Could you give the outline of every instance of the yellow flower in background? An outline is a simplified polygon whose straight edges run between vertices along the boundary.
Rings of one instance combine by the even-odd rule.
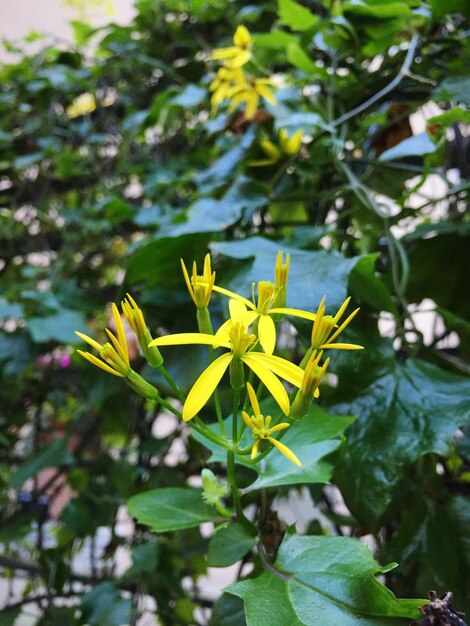
[[[210,59],[221,61],[225,66],[233,68],[239,68],[248,62],[252,58],[251,50],[253,43],[251,36],[248,30],[244,25],[240,25],[236,30],[233,38],[234,46],[216,49],[211,54]]]
[[[106,15],[114,15],[116,11],[114,0],[62,0],[63,5],[76,11],[77,14],[76,19],[82,21],[89,21],[93,13],[96,12]]]
[[[237,87],[246,83],[246,79],[242,69],[238,68],[233,68],[221,67],[212,81],[209,86],[209,90],[213,92],[211,98],[212,111],[215,112],[222,101],[230,97],[230,93]]]
[[[249,165],[258,166],[274,164],[286,156],[291,156],[295,154],[299,151],[302,141],[303,131],[299,130],[290,137],[285,129],[281,129],[279,132],[279,144],[277,145],[272,142],[268,139],[261,139],[258,143],[267,156],[269,158],[253,161]]]
[[[239,104],[245,104],[245,117],[252,118],[258,109],[260,98],[264,99],[274,106],[277,102],[270,89],[273,83],[270,79],[256,78],[249,78],[242,84],[236,86],[230,90],[228,97],[231,101],[229,111],[233,111]]]
[[[334,341],[352,320],[360,309],[358,308],[352,312],[344,322],[337,328],[337,324],[346,310],[351,298],[349,296],[342,304],[335,316],[328,315],[324,315],[325,309],[325,302],[326,296],[324,296],[317,310],[316,317],[312,328],[311,339],[311,350],[338,349],[346,349],[353,350],[362,349],[364,347],[356,344],[338,343],[334,343]],[[334,330],[333,334],[330,333]]]
[[[93,112],[96,108],[96,100],[94,95],[87,92],[80,95],[67,107],[66,112],[69,119],[73,119]]]
[[[189,292],[195,304],[198,309],[204,309],[208,307],[211,297],[211,295],[215,280],[215,272],[212,272],[210,254],[208,253],[205,257],[204,262],[203,275],[197,275],[197,268],[195,260],[193,263],[191,278],[189,275],[183,260],[180,258],[184,278]]]
[[[227,370],[231,366],[231,377],[237,375],[238,367],[245,363],[263,383],[287,416],[290,408],[287,393],[277,376],[279,376],[297,387],[301,384],[303,373],[302,369],[286,360],[271,354],[264,354],[253,350],[257,342],[256,336],[248,331],[249,321],[242,319],[230,319],[221,326],[215,335],[203,333],[183,333],[165,336],[159,338],[152,341],[148,346],[192,345],[208,345],[214,348],[224,347],[230,351],[215,359],[199,377],[188,394],[183,410],[183,421],[191,420],[207,402]]]
[[[78,353],[93,364],[107,372],[116,376],[125,378],[131,372],[127,342],[124,327],[118,310],[114,302],[112,306],[112,311],[117,333],[117,338],[109,329],[105,329],[111,343],[100,344],[95,340],[80,332],[75,331],[75,334],[86,342],[99,353],[101,360],[89,352],[84,352],[78,349]]]
[[[253,292],[253,302],[227,289],[214,285],[212,290],[232,298],[229,302],[230,313],[232,318],[241,318],[246,320],[250,325],[258,319],[258,333],[259,341],[264,350],[267,354],[271,354],[274,350],[276,339],[276,333],[275,324],[271,316],[279,314],[295,316],[312,321],[316,318],[316,314],[297,309],[273,306],[278,296],[279,288],[269,281],[259,281],[257,288],[258,297],[256,303]]]
[[[291,461],[301,467],[301,463],[294,453],[286,446],[276,439],[271,436],[272,434],[289,428],[289,424],[284,422],[271,427],[271,416],[264,417],[261,413],[258,401],[253,388],[250,383],[247,383],[247,389],[254,415],[250,416],[246,411],[242,411],[242,417],[247,426],[251,429],[253,438],[256,440],[251,451],[251,458],[255,459],[259,450],[260,444],[263,440],[267,440],[272,444],[284,455]]]

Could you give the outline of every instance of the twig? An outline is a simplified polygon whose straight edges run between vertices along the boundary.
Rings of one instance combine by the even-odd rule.
[[[330,126],[336,127],[340,125],[364,111],[393,90],[402,80],[408,73],[412,64],[419,39],[416,33],[412,37],[408,51],[403,64],[398,73],[392,81],[382,89],[372,96],[367,100],[350,111],[341,116],[330,123]]]

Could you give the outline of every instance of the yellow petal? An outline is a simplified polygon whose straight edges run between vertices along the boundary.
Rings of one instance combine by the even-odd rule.
[[[342,316],[348,305],[352,297],[348,296],[341,306],[334,318],[335,325],[337,323]]]
[[[129,359],[125,332],[121,316],[117,307],[115,303],[112,303],[112,311],[116,327],[119,343],[122,347],[122,351],[120,351],[126,364],[129,365]]]
[[[267,354],[271,355],[274,351],[276,340],[276,330],[274,322],[269,315],[262,315],[259,317],[258,328],[259,341],[265,352]]]
[[[113,334],[109,329],[105,329],[106,332],[111,341],[116,352],[118,357],[125,362],[126,362],[126,356],[127,356],[122,347],[116,338]]]
[[[247,390],[250,400],[255,416],[261,415],[260,414],[260,409],[256,394],[251,384],[247,382]]]
[[[317,314],[298,309],[281,307],[283,308],[273,308],[269,310],[270,314],[274,314],[278,313],[286,315],[290,315],[294,316],[312,321],[315,321]]]
[[[237,47],[246,48],[250,47],[252,44],[252,39],[248,29],[242,24],[237,27],[233,39],[234,43]]]
[[[346,327],[352,320],[360,310],[358,307],[357,309],[352,312],[348,317],[339,327],[329,339],[329,341],[333,341]],[[334,320],[337,321],[337,315]]]
[[[277,432],[289,428],[290,424],[286,423],[280,423],[269,429],[270,433]]]
[[[245,100],[246,104],[245,114],[246,118],[250,119],[253,118],[258,108],[259,98],[258,94],[254,91],[247,93]]]
[[[355,350],[359,350],[364,349],[364,347],[360,345],[356,344],[338,343],[327,343],[321,346],[322,349],[338,349]]]
[[[276,161],[280,159],[282,155],[280,151],[277,146],[267,139],[263,139],[259,141],[260,146],[267,156]]]
[[[194,291],[185,265],[183,259],[180,259],[182,269],[187,288],[194,302]]]
[[[176,345],[188,345],[192,344],[196,345],[210,345],[214,347],[222,346],[227,348],[231,347],[227,340],[226,342],[220,337],[203,333],[178,333],[176,334],[168,335],[157,338],[150,342],[148,347]]]
[[[194,417],[206,403],[217,386],[228,367],[232,359],[232,354],[223,354],[210,364],[199,377],[188,394],[186,401],[183,408],[183,420],[187,421]]]
[[[84,334],[78,331],[75,331],[75,334],[99,352],[101,351],[102,347],[98,342]]]
[[[268,440],[285,456],[292,462],[300,467],[302,464],[293,452],[286,446],[279,441],[271,437],[268,437]]]
[[[255,308],[254,304],[247,299],[227,289],[214,285],[213,290],[224,295],[228,296],[233,299],[239,302],[244,304],[248,309],[254,310]]]
[[[276,106],[277,102],[274,96],[269,88],[265,85],[261,84],[257,80],[256,86],[256,90],[259,95],[260,95],[271,104]]]
[[[251,429],[255,428],[254,427],[253,423],[249,415],[244,411],[242,411],[242,417],[246,425]]]
[[[283,412],[287,415],[289,414],[290,406],[287,393],[279,379],[261,363],[255,357],[255,353],[250,353],[242,356],[242,361],[246,363],[264,384],[279,405]],[[256,356],[269,356],[267,355],[260,355],[260,353],[256,353]]]
[[[251,453],[251,459],[254,459],[256,456],[258,452],[260,441],[258,438],[253,446]]]
[[[234,299],[230,299],[229,303],[230,317],[232,319],[243,318],[246,313],[247,313],[247,309],[245,304],[239,301]]]
[[[300,387],[303,377],[304,372],[300,367],[280,357],[273,355],[265,354],[257,352],[250,352],[249,354],[250,358],[254,360],[263,367],[268,369],[278,376],[279,376],[295,386]]]
[[[91,363],[109,373],[118,377],[124,377],[124,375],[118,372],[96,357],[90,353],[81,351],[82,350],[77,350],[77,352]]]

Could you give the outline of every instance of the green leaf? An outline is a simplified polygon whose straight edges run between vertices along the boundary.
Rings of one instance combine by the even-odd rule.
[[[287,49],[287,60],[293,65],[308,75],[314,73],[318,67],[316,65],[301,46],[297,42],[288,44]]]
[[[47,468],[73,464],[74,458],[68,449],[69,441],[65,438],[59,438],[40,450],[38,454],[24,463],[11,475],[9,483],[10,487],[15,488],[19,487],[29,478],[35,475],[41,470]]]
[[[424,600],[399,600],[385,587],[377,581],[376,575],[385,571],[376,562],[366,546],[356,540],[344,537],[298,536],[294,535],[285,537],[280,547],[274,567],[279,570],[279,577],[267,571],[258,577],[231,585],[226,591],[244,599],[247,626],[317,626],[321,622],[322,626],[406,626],[410,620],[419,616],[418,607]]]
[[[179,259],[183,258],[190,268],[193,259],[201,259],[207,247],[208,236],[201,234],[188,234],[175,237],[163,237],[150,242],[137,250],[130,260],[126,277],[126,282],[135,283],[142,280],[148,285],[156,285],[168,287],[183,286],[183,280]]]
[[[256,543],[257,539],[251,535],[240,524],[232,523],[216,531],[210,539],[208,549],[208,565],[212,567],[227,567],[239,561]]]
[[[269,33],[256,34],[254,37],[255,45],[258,47],[274,50],[283,50],[287,48],[290,43],[297,43],[297,39],[295,35],[279,30],[274,29]]]
[[[379,157],[379,161],[386,161],[403,158],[411,156],[419,156],[429,154],[436,152],[438,146],[434,143],[426,132],[407,138],[391,148],[383,152]]]
[[[470,76],[455,76],[444,79],[434,91],[434,99],[447,101],[452,101],[454,100],[466,104],[470,104]]]
[[[293,30],[298,31],[305,31],[315,26],[319,21],[319,17],[314,14],[308,9],[293,0],[278,0],[278,12],[281,24],[288,26]]]
[[[466,110],[461,107],[455,107],[441,114],[428,119],[427,122],[427,126],[437,124],[446,128],[456,123],[463,123],[470,124],[470,111]]]
[[[386,0],[377,3],[375,2],[362,2],[348,1],[344,3],[343,9],[344,13],[348,13],[366,17],[375,18],[382,20],[411,17],[412,13],[411,9],[406,2],[398,2]]]
[[[42,343],[50,341],[54,341],[64,343],[76,342],[75,330],[86,328],[86,320],[82,313],[66,309],[59,309],[58,313],[45,317],[32,317],[29,321],[29,328],[33,341],[37,343]]]
[[[10,609],[6,608],[0,611],[0,620],[3,626],[14,626],[15,622],[17,618],[20,615],[22,608],[20,607]]]
[[[397,309],[389,290],[381,280],[375,275],[375,264],[381,253],[376,253],[370,254],[363,256],[350,273],[349,284],[352,292],[359,303],[364,302],[368,304],[378,311],[384,310],[397,314]]]
[[[282,442],[293,451],[302,463],[302,468],[296,465],[275,448],[270,451],[263,463],[254,465],[247,462],[247,456],[236,456],[237,464],[244,465],[259,474],[257,480],[244,489],[245,493],[268,487],[287,485],[329,483],[332,473],[334,464],[325,458],[337,449],[341,443],[338,437],[355,419],[355,417],[332,415],[317,405],[313,405],[308,413],[301,421],[293,423],[282,438]],[[193,436],[212,452],[210,462],[224,462],[225,456],[221,448],[194,432]],[[271,398],[261,403],[261,412],[266,415],[270,414],[274,415],[278,412],[274,402]],[[246,429],[239,446],[244,447],[252,445],[254,441],[248,428]],[[226,431],[231,432],[231,416],[225,422]],[[219,431],[214,425],[214,431]]]
[[[139,523],[149,526],[154,532],[164,532],[195,527],[206,521],[217,521],[219,517],[214,509],[204,503],[201,490],[186,488],[161,488],[134,496],[128,502],[129,513],[136,518]]]
[[[10,317],[17,318],[23,318],[24,316],[23,308],[20,304],[16,303],[11,303],[3,297],[0,297],[0,320]]]
[[[327,310],[332,311],[338,308],[347,296],[347,282],[349,274],[362,257],[348,259],[336,252],[316,251],[306,251],[288,247],[261,237],[251,237],[244,240],[212,244],[212,249],[219,254],[244,262],[237,265],[238,273],[224,286],[246,297],[251,298],[252,284],[262,280],[273,280],[276,256],[279,250],[290,254],[290,271],[287,292],[287,306],[311,311],[316,309],[323,296],[327,296],[326,302]]]
[[[340,447],[340,441],[337,437],[354,421],[356,417],[332,415],[317,405],[314,405],[309,412],[301,421],[292,424],[282,439],[282,443],[292,450],[302,463],[302,467],[296,466],[278,450],[274,448],[266,458],[263,469],[258,466],[256,468],[259,473],[258,479],[244,490],[247,492],[265,488],[287,485],[329,483],[333,469],[333,463],[325,458]]]
[[[223,593],[220,597],[214,604],[212,610],[211,617],[209,621],[209,626],[246,626],[246,622],[244,613],[243,602],[237,597],[231,594]]]
[[[409,359],[403,364],[390,362],[370,385],[361,389],[357,387],[354,396],[334,405],[330,410],[341,413],[351,413],[358,416],[358,420],[348,431],[346,454],[337,469],[338,480],[347,505],[358,519],[370,524],[375,524],[392,500],[396,487],[411,464],[424,455],[433,452],[446,456],[458,428],[464,426],[470,418],[470,382],[423,361]],[[337,392],[341,395],[341,376]]]
[[[395,574],[399,577],[407,579],[412,571],[419,573],[413,582],[415,590],[440,589],[451,589],[454,594],[454,607],[467,613],[470,609],[470,592],[468,576],[470,569],[470,546],[467,538],[470,525],[470,502],[465,496],[451,495],[428,498],[423,494],[414,492],[409,507],[400,507],[401,517],[388,545],[383,548],[387,558],[400,558],[400,569]]]
[[[87,624],[91,626],[120,626],[130,623],[132,606],[130,599],[122,597],[116,588],[110,582],[105,582],[98,585],[84,595],[81,601],[81,607]]]

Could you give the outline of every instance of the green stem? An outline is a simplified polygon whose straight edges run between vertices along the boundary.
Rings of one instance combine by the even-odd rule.
[[[183,394],[171,376],[163,365],[161,365],[158,369],[162,375],[169,384],[172,389],[176,395],[178,399],[184,403],[185,399],[184,395]]]
[[[240,493],[236,483],[235,468],[235,452],[238,441],[237,438],[238,415],[240,400],[240,389],[234,389],[234,396],[232,422],[232,434],[233,440],[231,448],[227,452],[227,479],[231,489],[234,509],[236,513],[237,519],[251,534],[256,535],[257,531],[253,524],[248,520],[244,514],[242,505],[241,504]]]
[[[220,400],[219,392],[217,386],[214,392],[214,400],[217,419],[219,426],[222,437],[226,437],[225,425],[223,419]],[[214,354],[215,352],[213,347],[209,345],[209,352],[212,363],[214,360]]]

